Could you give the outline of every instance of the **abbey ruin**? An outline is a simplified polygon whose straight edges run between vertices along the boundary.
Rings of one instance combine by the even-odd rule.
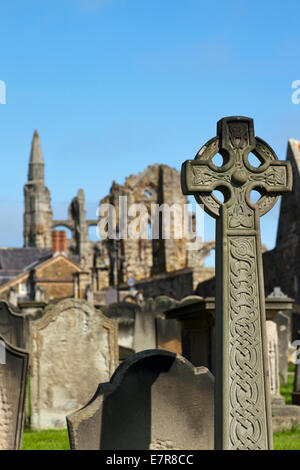
[[[137,281],[145,281],[159,276],[159,285],[166,278],[175,274],[189,278],[189,286],[183,294],[190,294],[199,282],[212,276],[215,270],[204,267],[204,260],[214,247],[214,241],[202,244],[199,250],[186,251],[186,244],[190,241],[186,237],[165,239],[161,236],[153,240],[150,233],[148,239],[128,239],[113,240],[109,238],[93,242],[89,238],[89,226],[97,226],[99,219],[87,219],[86,215],[84,191],[80,189],[69,205],[67,217],[63,220],[54,220],[52,211],[50,190],[45,186],[45,165],[38,131],[34,132],[29,165],[28,180],[24,188],[25,207],[24,218],[24,247],[51,250],[56,227],[66,227],[71,231],[72,237],[66,240],[65,253],[77,261],[85,272],[81,277],[84,281],[86,288],[91,288],[95,292],[116,284],[126,286],[128,279],[133,278]],[[152,204],[163,204],[174,205],[183,209],[188,202],[186,196],[182,195],[180,184],[180,172],[166,165],[154,164],[137,174],[128,176],[122,186],[113,181],[109,194],[100,201],[99,207],[109,203],[113,205],[118,219],[122,198],[127,197],[127,207],[143,204],[147,208],[150,231],[150,209]],[[156,294],[167,292],[163,288],[155,290]],[[194,215],[190,224],[194,224]],[[168,293],[174,295],[168,287]],[[173,218],[170,225],[174,225]]]

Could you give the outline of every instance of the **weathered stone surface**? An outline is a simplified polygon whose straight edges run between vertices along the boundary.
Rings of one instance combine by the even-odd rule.
[[[194,366],[206,366],[214,375],[215,367],[215,334],[214,330],[215,318],[215,298],[210,298],[204,299],[198,296],[189,296],[176,303],[171,309],[165,312],[166,319],[175,319],[181,324],[182,334],[182,355],[188,359]]]
[[[31,382],[31,426],[36,429],[65,427],[65,417],[68,413],[84,404],[94,394],[100,379],[104,381],[108,380],[118,364],[117,337],[117,326],[115,322],[109,319],[82,300],[67,299],[46,307],[42,317],[30,321]]]
[[[194,271],[192,282],[192,290],[201,280],[211,276],[210,270],[204,268],[204,260],[214,247],[214,241],[205,243],[197,250],[186,251],[186,246],[190,241],[186,235],[175,239],[174,230],[178,223],[172,215],[170,221],[172,239],[165,239],[161,236],[157,239],[123,239],[116,243],[119,251],[119,268],[117,273],[113,250],[117,247],[115,241],[110,239],[95,242],[90,240],[89,233],[89,228],[98,224],[98,219],[87,219],[86,214],[84,192],[80,188],[70,204],[67,217],[59,220],[53,220],[50,200],[50,193],[44,184],[44,162],[38,133],[34,133],[29,169],[28,180],[24,188],[25,200],[24,229],[24,247],[51,247],[51,230],[59,226],[64,226],[72,232],[72,238],[67,241],[67,255],[79,255],[82,268],[89,272],[94,271],[91,279],[94,291],[116,284],[117,277],[119,284],[126,282],[133,275],[136,280],[147,279],[154,275],[190,268]],[[147,211],[150,231],[151,211],[151,204],[162,204],[166,203],[171,206],[176,205],[179,211],[183,212],[187,199],[182,193],[180,187],[180,172],[166,165],[154,164],[137,174],[132,174],[125,180],[124,184],[117,184],[114,180],[108,195],[100,201],[100,205],[108,203],[114,205],[118,221],[120,213],[120,198],[127,197],[126,211],[134,204],[143,204]],[[174,279],[168,277],[155,284],[155,292],[147,293],[149,297],[165,294],[176,296],[176,289]],[[195,229],[195,214],[192,218],[193,229]],[[133,220],[134,216],[129,216],[128,221]],[[185,291],[183,295],[192,293]]]
[[[44,183],[44,161],[39,136],[36,130],[33,137],[32,144],[28,176],[28,181],[24,187],[25,208],[24,217],[24,246],[28,247],[51,248],[51,238],[52,212],[50,200],[50,194],[49,190]]]
[[[182,341],[181,337],[182,333],[180,322],[174,319],[166,319],[164,314],[164,316],[156,318],[156,347],[159,349],[165,350],[173,352],[177,354],[182,354]]]
[[[137,352],[147,349],[155,349],[157,346],[156,318],[163,318],[163,313],[174,305],[175,300],[165,296],[160,296],[154,299],[150,298],[140,303],[140,310],[136,312],[134,343],[134,350]]]
[[[109,383],[100,385],[93,399],[83,408],[67,417],[71,449],[119,450],[124,449],[136,450],[143,449],[163,450],[182,449],[213,449],[213,377],[206,368],[195,368],[182,357],[169,352],[156,350],[154,351],[144,351],[131,356],[118,368]]]
[[[26,349],[28,348],[28,338],[29,334],[28,327],[28,323],[25,316],[22,313],[18,312],[5,302],[0,300],[0,336],[6,339],[6,341],[17,348]]]
[[[245,117],[235,116],[221,119],[217,125],[217,136],[206,143],[197,154],[194,160],[189,160],[184,163],[182,169],[182,189],[185,194],[194,194],[197,202],[203,204],[206,211],[216,219],[216,273],[217,277],[216,340],[216,449],[268,449],[272,447],[271,413],[268,389],[264,294],[263,283],[259,218],[272,208],[280,195],[292,191],[292,172],[288,163],[279,161],[274,151],[263,141],[255,136],[253,120]],[[258,187],[262,196],[255,204],[250,201],[250,191]],[[260,160],[260,165],[257,169],[252,166],[248,158],[251,151]],[[212,192],[217,189],[221,190],[224,196],[224,203],[219,202]],[[222,166],[215,166],[213,159],[218,152],[223,158]]]
[[[170,350],[179,353],[181,352],[181,337],[180,326],[176,321],[166,320],[164,313],[178,303],[175,299],[167,296],[159,296],[155,298],[144,299],[140,294],[139,298],[129,298],[129,295],[123,302],[111,304],[102,311],[110,318],[118,320],[119,330],[119,346],[124,348],[129,348],[136,352],[148,349],[153,349],[157,348]]]
[[[279,312],[275,319],[277,326],[278,337],[279,345],[279,371],[280,383],[284,385],[287,381],[288,367],[288,352],[289,342],[291,334],[291,321],[290,316],[283,312]]]
[[[5,363],[0,363],[0,450],[17,450],[21,448],[22,444],[22,437],[24,424],[25,410],[26,390],[29,356],[27,351],[15,347],[10,344],[2,337],[0,337],[0,343],[5,345]]]
[[[275,322],[267,319],[266,324],[267,340],[268,352],[269,370],[270,386],[271,398],[272,404],[280,404],[284,405],[284,398],[280,394],[279,366],[279,360],[278,339],[277,326]]]

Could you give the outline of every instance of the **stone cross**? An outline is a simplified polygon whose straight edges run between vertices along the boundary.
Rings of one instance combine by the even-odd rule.
[[[281,194],[291,191],[292,185],[292,172],[288,163],[279,161],[274,151],[261,139],[254,136],[253,120],[245,117],[228,117],[220,120],[217,125],[217,136],[206,143],[197,154],[194,160],[187,160],[181,170],[183,194],[192,194],[210,215],[216,218],[216,354],[215,431],[215,449],[272,449],[272,438],[271,415],[266,342],[265,309],[259,218],[271,209]],[[254,204],[249,195],[254,188],[261,193],[260,199]],[[256,156],[260,163],[259,167],[252,166],[248,158],[250,151]],[[214,164],[213,157],[219,152],[223,158],[223,164],[220,168]],[[224,194],[224,203],[220,202],[212,192],[217,189]]]

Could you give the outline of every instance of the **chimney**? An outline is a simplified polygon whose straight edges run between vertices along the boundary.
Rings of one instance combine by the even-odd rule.
[[[52,231],[52,255],[54,255],[60,251],[59,246],[59,232],[57,231]]]
[[[66,254],[67,252],[67,242],[66,231],[60,231],[58,232],[59,236],[59,251]]]

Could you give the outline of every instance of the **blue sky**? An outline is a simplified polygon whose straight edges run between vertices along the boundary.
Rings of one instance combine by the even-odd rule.
[[[128,174],[140,172],[149,164],[164,163],[179,169],[185,159],[192,158],[204,142],[215,135],[217,120],[224,116],[237,114],[254,117],[256,134],[269,142],[281,159],[285,159],[287,140],[291,137],[300,139],[300,106],[292,103],[292,82],[300,78],[300,49],[299,4],[293,0],[280,1],[160,0],[12,0],[1,3],[0,22],[0,80],[6,81],[7,105],[0,105],[0,147],[1,169],[0,206],[0,246],[22,246],[23,186],[26,180],[31,140],[34,129],[39,130],[46,166],[46,183],[51,192],[55,217],[66,215],[67,206],[80,187],[85,191],[88,215],[94,218],[97,202],[109,191],[112,180],[122,183]],[[275,241],[279,204],[262,219],[262,241],[271,249]],[[214,222],[205,216],[206,239],[214,238]]]

